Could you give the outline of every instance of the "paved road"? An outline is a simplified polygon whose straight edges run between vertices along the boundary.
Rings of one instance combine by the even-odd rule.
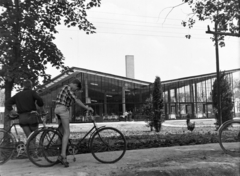
[[[234,157],[224,154],[221,150],[218,144],[208,144],[204,145],[182,146],[149,149],[137,150],[129,150],[123,158],[118,162],[114,164],[102,164],[96,161],[91,154],[85,154],[77,155],[77,161],[75,162],[71,161],[72,156],[67,158],[70,162],[70,168],[64,168],[61,164],[47,168],[41,168],[34,165],[27,159],[11,160],[4,165],[0,166],[0,175],[3,176],[131,176],[135,175],[142,176],[181,176],[211,176],[209,175],[218,176],[240,176],[240,157]]]

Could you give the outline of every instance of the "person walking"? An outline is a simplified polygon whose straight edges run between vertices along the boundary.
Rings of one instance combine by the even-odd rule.
[[[41,111],[44,112],[43,108],[44,104],[42,98],[35,92],[37,91],[32,90],[32,82],[29,80],[25,80],[23,83],[23,90],[16,94],[5,102],[5,106],[6,110],[10,111],[10,114],[14,115],[15,114],[19,114],[19,124],[23,130],[27,138],[34,131],[38,129],[39,123],[36,105],[37,104]],[[13,105],[16,105],[17,111],[17,112],[13,109]]]
[[[58,158],[58,162],[62,164],[66,167],[70,166],[69,165],[67,161],[66,153],[68,141],[70,134],[70,129],[69,125],[70,119],[70,107],[72,104],[74,102],[80,106],[88,111],[92,111],[93,113],[93,109],[83,104],[81,100],[77,98],[75,94],[76,92],[81,90],[82,86],[80,80],[76,79],[75,79],[68,85],[64,85],[58,94],[56,100],[55,99],[56,106],[54,111],[56,115],[59,119],[59,126],[60,130],[63,135],[62,142],[62,147],[60,156]]]

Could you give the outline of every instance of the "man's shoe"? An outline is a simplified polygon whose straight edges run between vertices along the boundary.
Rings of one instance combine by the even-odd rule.
[[[59,163],[60,163],[66,167],[69,167],[69,163],[67,162],[67,158],[60,155],[59,154],[57,161]]]

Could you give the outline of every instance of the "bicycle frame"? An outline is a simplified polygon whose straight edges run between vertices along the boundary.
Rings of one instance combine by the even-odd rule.
[[[21,141],[20,136],[19,134],[16,126],[20,124],[18,123],[14,123],[10,126],[9,131],[11,134],[11,130],[13,126],[17,137],[18,142],[19,141]]]
[[[80,145],[85,138],[91,133],[90,138],[89,139],[91,139],[94,134],[100,129],[104,128],[106,126],[97,127],[97,126],[94,120],[92,120],[93,126],[82,139],[79,140],[77,144],[77,148],[80,148]],[[88,141],[88,148],[90,144],[89,145],[90,140],[89,140]]]
[[[80,148],[80,144],[84,141],[89,134],[91,134],[89,139],[91,139],[92,136],[99,130],[105,127],[106,126],[97,127],[97,126],[94,120],[92,120],[93,126],[84,136],[84,137],[76,139],[78,140],[77,145],[76,143],[77,148]],[[48,128],[55,130],[58,132],[61,138],[63,137],[63,135],[59,129],[61,127],[61,123],[57,128],[49,127]],[[72,144],[72,140],[74,139],[69,139],[68,141],[71,146]],[[90,140],[88,140],[88,146],[89,148],[89,144]],[[49,145],[50,145],[52,141],[49,141]]]

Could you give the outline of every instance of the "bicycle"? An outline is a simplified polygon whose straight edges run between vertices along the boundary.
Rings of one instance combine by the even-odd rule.
[[[13,122],[7,130],[3,129],[0,129],[0,165],[2,165],[14,157],[17,158],[21,157],[25,157],[29,156],[27,154],[25,145],[27,140],[26,137],[22,131],[21,133],[16,129],[21,127],[20,126],[19,123],[15,122]],[[8,115],[8,119],[12,120],[10,121],[17,120],[19,117],[19,115],[12,116]],[[43,114],[38,116],[42,119],[44,118],[41,118],[47,114]],[[36,113],[34,110],[32,113]],[[32,134],[31,132],[30,136]]]
[[[75,155],[80,151],[83,146],[88,148],[88,152],[90,151],[94,158],[98,161],[102,163],[114,163],[120,160],[124,155],[126,151],[127,147],[125,136],[116,128],[103,126],[99,127],[96,124],[94,119],[92,115],[90,115],[91,122],[93,123],[93,127],[87,132],[81,132],[82,135],[85,135],[81,138],[73,139],[69,138],[67,149],[67,155],[73,155],[73,161],[76,161]],[[28,157],[33,164],[40,167],[49,167],[54,165],[58,163],[57,159],[61,152],[61,142],[63,135],[59,130],[60,124],[57,128],[51,127],[46,128],[35,131],[31,136],[27,142],[26,148],[27,148]],[[42,160],[38,161],[34,160],[31,155],[32,151],[38,154],[38,157]],[[30,142],[34,140],[36,145],[31,147]],[[104,153],[108,151],[110,153]]]
[[[219,131],[219,143],[224,153],[234,156],[240,156],[240,119],[236,119],[234,120],[229,120],[223,123],[220,127],[218,131]]]

